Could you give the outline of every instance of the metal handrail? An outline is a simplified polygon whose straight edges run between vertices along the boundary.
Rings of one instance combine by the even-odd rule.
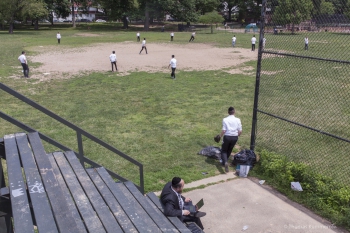
[[[51,138],[39,132],[40,138],[49,143],[63,150],[70,150],[74,151],[83,166],[85,162],[93,166],[102,166],[89,159],[84,156],[83,146],[82,135],[88,138],[98,144],[111,151],[139,167],[140,179],[140,185],[138,187],[141,192],[144,193],[144,184],[143,169],[143,165],[139,162],[125,154],[114,147],[101,140],[84,130],[59,116],[47,109],[30,99],[19,93],[7,86],[0,82],[0,89],[17,98],[50,117],[54,119],[75,131],[77,135],[77,141],[79,152],[75,152],[75,151],[57,142]],[[28,132],[32,132],[36,131],[36,130],[11,117],[0,111],[0,117]],[[126,179],[111,171],[107,169],[107,170],[111,176],[118,179],[122,181],[126,181]]]

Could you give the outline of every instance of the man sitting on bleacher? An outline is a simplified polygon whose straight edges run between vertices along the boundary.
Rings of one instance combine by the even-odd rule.
[[[171,182],[168,182],[164,187],[161,194],[161,201],[164,206],[164,214],[167,216],[177,217],[183,222],[195,222],[201,229],[205,229],[204,228],[201,222],[200,218],[207,214],[204,212],[197,211],[194,215],[190,215],[190,211],[186,210],[184,206],[192,203],[191,198],[186,198],[181,195],[185,183],[184,180],[178,177],[174,177]]]

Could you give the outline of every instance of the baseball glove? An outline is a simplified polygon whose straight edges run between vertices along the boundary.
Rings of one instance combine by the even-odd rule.
[[[218,143],[219,143],[221,139],[220,135],[216,135],[214,138],[214,141]]]

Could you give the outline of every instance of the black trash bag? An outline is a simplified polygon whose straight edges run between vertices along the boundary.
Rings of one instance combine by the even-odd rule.
[[[248,165],[252,167],[255,165],[256,161],[256,155],[253,150],[243,149],[245,150],[241,150],[238,154],[235,155],[233,160],[232,163],[234,165],[240,164],[241,165]]]
[[[217,159],[217,160],[221,159],[221,149],[219,147],[209,146],[204,148],[199,152],[198,153],[199,155],[203,155],[208,157],[210,158]]]

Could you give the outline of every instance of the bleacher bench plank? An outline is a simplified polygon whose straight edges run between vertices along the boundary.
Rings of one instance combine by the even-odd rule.
[[[83,233],[87,232],[87,231],[83,222],[82,221],[77,208],[74,203],[69,190],[62,176],[54,158],[52,154],[52,153],[47,155],[51,163],[53,169],[53,173],[54,173],[56,177],[63,192],[64,197],[70,212],[72,213],[72,216],[77,225],[78,230],[79,233]]]
[[[38,170],[30,147],[28,141],[26,133],[17,133],[15,135],[19,152],[21,159],[29,194],[35,218],[36,225],[39,232],[58,233],[58,232],[48,198],[40,175]]]
[[[10,192],[11,203],[12,211],[14,226],[16,233],[27,233],[34,232],[33,220],[30,211],[28,199],[26,193],[26,186],[23,179],[22,174],[21,165],[17,148],[17,146],[14,134],[9,135],[4,135],[4,142],[5,148],[7,169]]]
[[[93,183],[87,173],[85,169],[78,160],[76,156],[73,151],[69,151],[64,153],[71,166],[77,177],[80,183],[88,197],[96,212],[107,232],[123,233],[123,232],[118,223],[111,212]]]
[[[87,172],[101,194],[107,204],[116,218],[121,227],[123,231],[129,233],[133,233],[138,232],[116,199],[112,193],[104,182],[94,168],[90,168],[85,170],[87,171]]]
[[[70,191],[75,202],[87,228],[89,232],[94,232],[99,233],[106,232],[100,220],[96,214],[89,200],[79,182],[68,162],[62,152],[54,152],[53,155],[60,170]]]
[[[45,189],[50,201],[52,210],[55,216],[56,223],[58,228],[60,232],[79,232],[77,225],[73,218],[71,213],[65,200],[64,195],[54,174],[52,168],[51,163],[48,158],[44,149],[40,138],[38,132],[34,132],[27,134],[34,156],[42,178]]]
[[[132,222],[139,232],[161,232],[158,227],[143,209],[139,203],[134,199],[132,195],[124,185],[123,183],[115,183],[106,170],[102,167],[96,169],[100,176],[109,188],[120,204]]]
[[[169,221],[166,217],[153,203],[149,202],[149,199],[141,194],[139,190],[137,188],[132,182],[128,181],[123,183],[129,190],[133,195],[135,198],[141,205],[148,214],[158,226],[161,230],[163,232],[179,232]]]
[[[169,217],[167,217],[176,228],[182,233],[191,233],[191,232],[186,226],[179,218],[175,217],[167,216]],[[162,204],[159,198],[152,192],[148,193],[146,195],[149,199],[151,201],[158,207],[160,211],[164,213],[163,205]]]

